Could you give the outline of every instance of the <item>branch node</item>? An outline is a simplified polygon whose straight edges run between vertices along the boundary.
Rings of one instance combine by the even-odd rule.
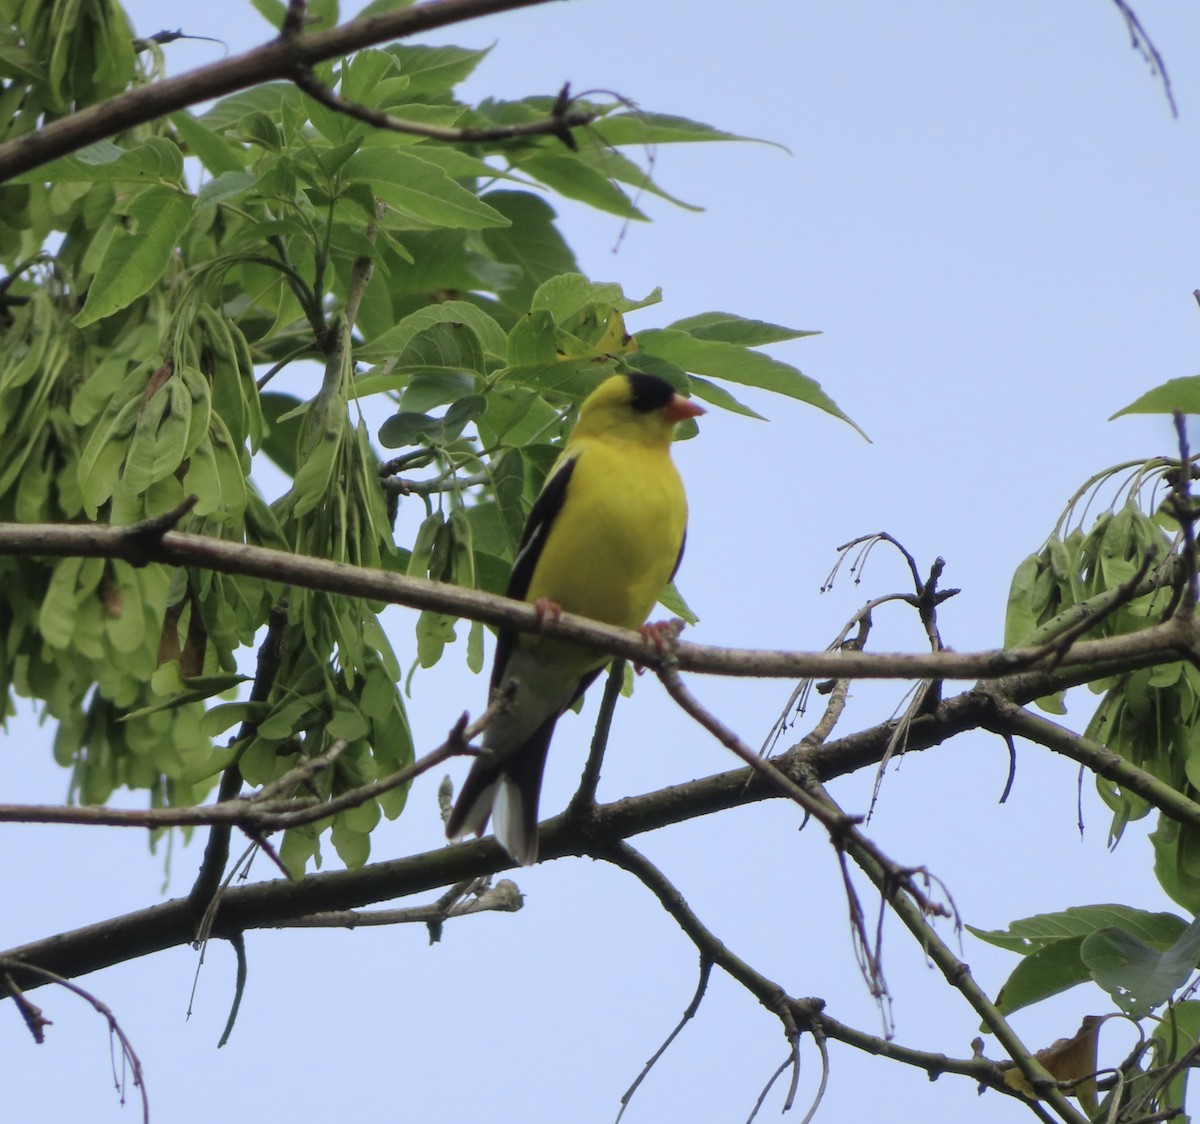
[[[198,495],[190,495],[171,511],[141,521],[129,527],[125,533],[125,560],[135,567],[143,567],[157,560],[163,536],[174,528],[189,513],[199,500]]]

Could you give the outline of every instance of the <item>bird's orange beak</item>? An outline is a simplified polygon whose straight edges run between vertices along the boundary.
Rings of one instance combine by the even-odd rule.
[[[677,393],[664,409],[664,415],[670,422],[677,423],[685,419],[699,416],[705,413],[705,409],[692,399],[687,398]]]

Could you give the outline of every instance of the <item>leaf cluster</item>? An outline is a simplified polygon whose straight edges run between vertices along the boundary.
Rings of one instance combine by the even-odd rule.
[[[582,277],[545,197],[551,191],[632,222],[646,219],[635,197],[675,201],[634,157],[658,144],[741,139],[692,121],[637,111],[619,101],[571,103],[592,124],[574,129],[573,148],[551,134],[452,142],[375,127],[321,103],[287,82],[271,82],[95,143],[0,186],[0,259],[9,273],[0,297],[0,416],[8,449],[0,470],[0,519],[30,522],[96,521],[127,526],[193,505],[179,529],[502,593],[526,515],[584,396],[614,370],[648,369],[717,406],[758,417],[729,386],[780,393],[845,417],[812,379],[757,349],[810,333],[716,312],[631,335],[626,318],[657,302]],[[383,605],[214,572],[81,559],[0,561],[0,692],[34,698],[60,725],[55,749],[82,800],[103,802],[118,785],[147,790],[163,806],[195,803],[230,768],[252,785],[268,784],[339,741],[347,746],[314,783],[325,798],[399,770],[414,757],[398,661],[379,619]],[[135,51],[123,13],[113,0],[54,0],[48,20],[33,3],[0,6],[0,99],[17,106],[7,136],[146,81],[161,55]],[[316,67],[316,78],[344,98],[413,125],[496,132],[551,116],[559,98],[464,103],[455,92],[488,52],[396,44]],[[344,863],[365,863],[375,822],[403,810],[403,787],[321,824],[289,831],[279,852],[291,871],[303,871],[326,829]],[[434,665],[455,637],[455,619],[426,611],[416,620],[416,667]],[[273,612],[286,616],[281,642],[245,697],[247,659]],[[423,507],[413,542],[398,542],[393,528],[400,505]],[[483,627],[468,629],[467,662],[482,667]],[[665,592],[674,610],[688,612],[677,591]],[[312,13],[336,22],[336,4]],[[382,466],[378,445],[397,454]]]

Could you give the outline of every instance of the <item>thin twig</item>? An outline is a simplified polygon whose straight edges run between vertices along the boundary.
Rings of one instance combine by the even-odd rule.
[[[231,831],[231,825],[214,824],[209,834],[199,870],[190,894],[198,921],[208,912],[218,889],[228,861]],[[263,703],[268,699],[282,663],[287,612],[286,602],[281,601],[273,605],[268,615],[267,631],[258,652],[255,677],[248,700],[251,704]],[[241,791],[243,780],[238,761],[234,760],[223,772],[217,795],[218,804],[232,802]],[[252,706],[251,715],[243,722],[233,743],[245,746],[256,734],[258,728],[257,709]],[[199,612],[198,606],[193,606],[193,612]]]
[[[714,962],[705,952],[701,952],[700,958],[699,977],[696,990],[679,1021],[655,1052],[647,1061],[633,1082],[620,1098],[620,1109],[616,1117],[615,1124],[619,1123],[632,1098],[645,1078],[691,1019],[696,1015],[706,993]]]
[[[624,683],[626,663],[624,659],[619,658],[613,661],[608,673],[587,758],[578,788],[568,804],[567,815],[583,814],[595,806],[602,763],[610,732],[613,715]]]
[[[568,87],[563,88],[549,117],[506,125],[455,127],[441,126],[404,119],[373,109],[352,100],[322,83],[310,67],[300,64],[288,75],[295,85],[325,107],[380,129],[452,143],[470,143],[493,142],[531,136],[553,136],[573,151],[578,147],[570,132],[571,128],[587,126],[602,115],[602,111],[570,109],[573,100],[565,96]]]

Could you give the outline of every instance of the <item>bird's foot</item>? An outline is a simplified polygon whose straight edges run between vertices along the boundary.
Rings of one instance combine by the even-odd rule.
[[[538,598],[532,603],[538,619],[539,628],[543,628],[548,618],[556,623],[562,616],[562,606],[547,598]]]
[[[660,658],[668,651],[674,648],[685,626],[684,622],[679,618],[673,618],[668,621],[648,622],[640,627],[640,631],[644,644],[655,649],[655,654]],[[639,664],[634,664],[635,673],[641,675],[645,668]]]

